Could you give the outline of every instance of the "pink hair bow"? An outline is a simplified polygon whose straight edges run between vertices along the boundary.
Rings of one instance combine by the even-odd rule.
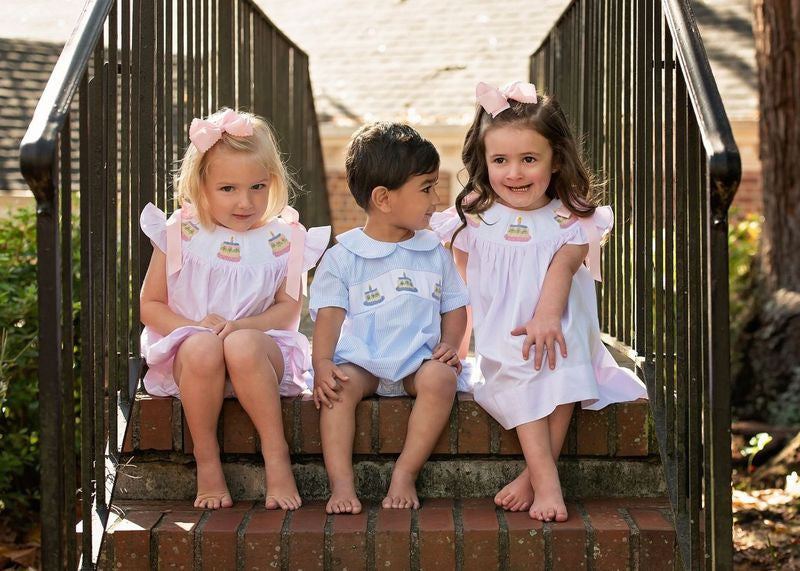
[[[226,132],[234,136],[245,137],[253,135],[253,126],[249,116],[229,109],[216,118],[210,119],[196,118],[192,120],[189,130],[189,136],[190,140],[200,152],[204,153],[220,140],[222,134]]]
[[[493,118],[506,109],[510,108],[509,100],[513,100],[525,103],[537,103],[538,100],[535,86],[530,83],[524,83],[519,81],[515,81],[500,90],[495,87],[483,82],[478,83],[476,90],[476,97],[478,102],[486,112],[491,114]]]
[[[302,270],[305,249],[306,231],[305,227],[299,223],[299,213],[292,206],[287,205],[279,216],[289,223],[291,229],[290,236],[290,248],[288,260],[286,293],[295,300],[299,299],[301,280],[303,286],[302,290],[305,295],[307,288],[306,282],[307,276]]]

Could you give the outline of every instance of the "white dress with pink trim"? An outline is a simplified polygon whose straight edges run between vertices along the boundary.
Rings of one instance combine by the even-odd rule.
[[[600,207],[590,219],[578,220],[563,209],[559,200],[553,200],[547,206],[531,211],[519,211],[497,203],[477,217],[467,215],[467,225],[455,236],[454,247],[468,253],[467,282],[472,310],[476,352],[483,379],[475,382],[474,399],[506,429],[546,417],[560,404],[580,402],[584,409],[598,410],[612,403],[647,398],[646,387],[631,371],[619,367],[601,340],[594,283],[588,267],[581,266],[573,279],[566,309],[561,323],[568,350],[568,358],[557,357],[556,368],[552,371],[545,363],[538,372],[534,368],[532,351],[528,362],[521,357],[524,336],[511,336],[511,330],[529,321],[534,313],[547,270],[555,253],[562,245],[595,243],[590,256],[599,255],[599,238],[610,231],[613,220],[610,207]],[[461,223],[454,209],[433,215],[431,226],[444,242],[449,242]]]
[[[272,219],[267,225],[241,233],[217,225],[212,231],[204,229],[197,218],[183,216],[179,208],[169,219],[180,224],[181,242],[180,269],[167,277],[168,305],[175,313],[198,322],[209,314],[217,314],[228,320],[232,320],[260,314],[272,305],[278,288],[286,277],[290,246],[291,225],[279,218]],[[141,334],[141,350],[149,368],[144,379],[145,390],[153,396],[180,396],[172,372],[174,358],[181,344],[193,334],[210,330],[199,326],[183,326],[163,337],[146,326]],[[308,390],[306,372],[310,369],[309,342],[297,329],[264,331],[278,344],[284,357],[285,369],[280,385],[280,395],[294,396]],[[167,252],[167,219],[164,212],[149,203],[140,216],[141,229],[162,252]],[[328,245],[330,237],[330,227],[309,228],[306,238],[302,266],[303,272],[313,267]],[[226,396],[233,396],[229,381],[226,387]]]

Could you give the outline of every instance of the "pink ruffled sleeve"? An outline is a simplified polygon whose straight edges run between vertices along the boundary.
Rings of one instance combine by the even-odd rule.
[[[331,229],[330,225],[329,226],[314,227],[307,230],[307,234],[303,259],[303,271],[307,271],[315,266],[317,262],[325,251],[330,241]]]
[[[140,227],[145,234],[161,251],[166,253],[167,249],[166,228],[167,220],[164,212],[151,203],[148,203],[144,208],[140,216]]]
[[[600,265],[600,249],[605,239],[613,227],[614,220],[613,211],[610,206],[602,206],[597,208],[592,216],[584,218],[578,218],[573,215],[566,222],[561,225],[563,229],[569,229],[571,235],[564,244],[589,244],[589,252],[585,260],[587,266],[596,281],[601,281]]]
[[[463,225],[456,211],[455,207],[451,207],[444,211],[433,213],[430,223],[431,230],[436,233],[442,243],[446,244],[452,241],[454,233]],[[469,244],[468,240],[469,230],[468,224],[456,236],[453,246],[458,249],[467,252],[469,251]]]

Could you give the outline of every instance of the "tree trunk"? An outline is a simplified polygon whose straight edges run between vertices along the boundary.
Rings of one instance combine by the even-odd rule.
[[[768,277],[768,289],[773,292],[779,289],[800,292],[800,0],[754,0],[755,19],[754,23],[760,94],[760,156],[762,163],[762,172],[765,225],[763,235],[762,274]]]
[[[742,358],[744,364],[734,388],[734,401],[738,414],[775,423],[800,422],[800,0],[753,0],[754,26],[760,97],[760,151],[764,208],[764,221],[753,316],[733,357]]]

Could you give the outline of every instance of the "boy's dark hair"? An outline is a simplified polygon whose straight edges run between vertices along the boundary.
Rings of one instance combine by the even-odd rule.
[[[440,160],[438,153],[433,144],[408,125],[386,122],[375,122],[363,126],[354,133],[347,150],[345,165],[348,185],[353,196],[360,207],[367,211],[372,192],[377,186],[383,186],[391,190],[399,189],[410,177],[430,173],[439,168]]]

